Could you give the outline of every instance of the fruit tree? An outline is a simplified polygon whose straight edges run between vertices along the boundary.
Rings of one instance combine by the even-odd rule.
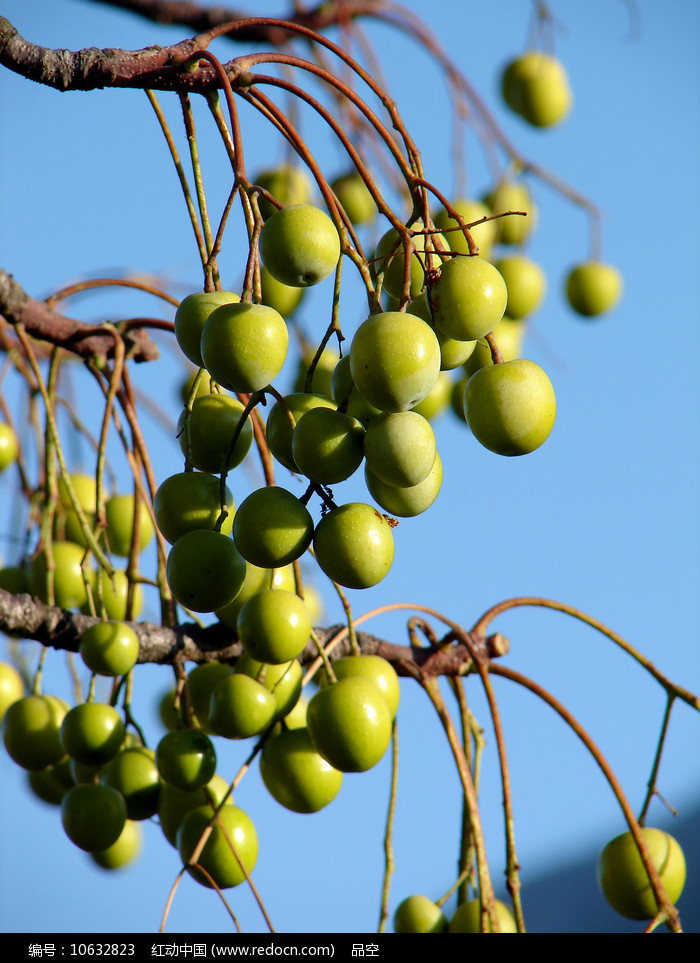
[[[382,0],[255,4],[250,16],[218,4],[139,0],[9,0],[0,19],[0,87],[7,110],[0,259],[0,537],[0,698],[5,847],[2,883],[42,874],[34,866],[48,850],[86,900],[64,923],[68,929],[290,932],[526,932],[532,876],[573,838],[599,851],[597,905],[644,930],[683,931],[683,888],[695,886],[699,871],[674,835],[671,815],[693,810],[687,761],[697,759],[698,659],[686,626],[694,624],[697,518],[688,493],[697,481],[698,445],[682,409],[697,403],[696,379],[682,368],[698,341],[681,264],[692,265],[694,235],[661,256],[647,208],[649,152],[625,126],[629,111],[667,123],[661,104],[644,105],[629,86],[653,53],[690,59],[697,13],[665,18],[652,6],[497,1],[482,11],[452,0],[433,12]],[[697,144],[675,114],[673,166],[659,153],[652,177],[677,184]],[[4,921],[6,929],[59,928],[37,901]],[[120,904],[120,918],[88,907],[92,898]]]

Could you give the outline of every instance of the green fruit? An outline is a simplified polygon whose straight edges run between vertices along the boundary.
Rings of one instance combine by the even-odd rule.
[[[337,679],[359,676],[367,678],[375,684],[383,694],[389,708],[392,720],[396,715],[400,697],[400,688],[398,676],[390,663],[380,656],[372,655],[342,657],[333,660],[332,667]],[[321,687],[325,687],[329,684],[326,674],[322,671],[320,675]]]
[[[237,660],[234,670],[234,674],[245,674],[264,686],[274,696],[276,705],[275,714],[275,719],[286,718],[298,703],[302,688],[303,670],[299,661],[294,659],[289,662],[275,665],[259,662],[244,652]]]
[[[71,771],[71,761],[66,758],[60,762],[41,770],[28,771],[27,775],[29,786],[36,797],[52,805],[59,805],[68,790],[76,784]]]
[[[458,221],[450,217],[446,210],[442,210],[435,216],[435,224],[443,232],[450,250],[457,253],[466,255],[470,254],[468,243],[461,229],[453,230],[460,227]],[[496,242],[498,234],[498,221],[491,220],[475,226],[470,231],[482,257],[488,258],[492,247]],[[462,218],[467,225],[473,222],[492,215],[493,211],[481,201],[461,198],[452,201],[452,207]]]
[[[519,245],[523,243],[535,228],[537,220],[537,208],[526,186],[519,182],[503,181],[485,198],[485,202],[489,205],[495,214],[503,214],[510,211],[525,212],[526,216],[518,214],[499,218],[496,222],[498,226],[498,239],[501,244],[508,245]]]
[[[429,303],[436,326],[448,337],[461,341],[475,340],[483,337],[495,328],[503,316],[507,301],[507,290],[505,282],[496,268],[489,262],[477,257],[455,257],[444,265],[438,278],[429,291]]]
[[[220,479],[211,474],[199,472],[182,472],[170,476],[164,480],[156,492],[153,503],[154,513],[157,526],[168,542],[173,543],[182,535],[191,530],[213,530],[222,513],[220,485]],[[219,530],[223,535],[230,535],[232,529],[235,506],[233,496],[227,485],[225,491],[225,507],[228,512]]]
[[[436,334],[440,345],[441,361],[441,372],[449,371],[454,369],[465,363],[475,350],[478,342],[476,340],[466,341],[458,340],[445,335],[441,330],[436,330]]]
[[[404,899],[396,909],[393,917],[394,931],[398,933],[443,933],[447,928],[447,920],[442,911],[435,903],[423,895],[415,894]]]
[[[151,818],[158,810],[161,788],[161,782],[155,759],[155,752],[143,746],[134,746],[121,749],[103,770],[100,779],[102,783],[120,792],[125,799],[128,820],[141,820]]]
[[[276,713],[277,706],[275,698],[267,688],[246,674],[239,673],[230,675],[218,682],[212,691],[209,715],[209,722],[215,733],[230,739],[243,739],[259,734],[272,724]]]
[[[437,453],[432,469],[423,481],[414,486],[408,487],[397,487],[388,485],[372,473],[366,465],[365,470],[365,481],[369,492],[374,500],[387,512],[398,517],[412,517],[422,513],[428,509],[436,499],[441,489],[443,472],[440,456]]]
[[[354,169],[336,178],[329,184],[345,211],[351,223],[355,225],[359,225],[371,222],[377,216],[377,206],[361,175]]]
[[[5,747],[11,758],[20,766],[29,770],[41,770],[58,763],[65,757],[65,750],[60,738],[61,725],[67,711],[67,705],[60,700],[49,696],[29,695],[14,701],[6,710],[2,724],[2,734]]]
[[[531,260],[520,255],[515,255],[498,260],[495,266],[505,281],[507,289],[507,303],[504,315],[513,320],[518,320],[531,314],[538,309],[543,299],[546,288],[546,279],[544,273],[538,264]]]
[[[59,607],[65,609],[80,608],[87,600],[87,591],[83,575],[82,564],[85,553],[85,549],[79,545],[68,541],[52,543],[52,552],[55,569],[53,573],[53,585],[54,603]],[[45,554],[42,552],[31,561],[28,572],[28,580],[30,593],[45,602],[49,601],[48,595],[47,562]]]
[[[566,288],[567,298],[572,308],[579,314],[586,317],[596,316],[605,313],[615,307],[621,297],[623,285],[621,274],[613,266],[596,261],[589,261],[573,268],[567,277]]]
[[[333,767],[317,752],[306,728],[298,728],[284,731],[270,739],[266,743],[260,758],[260,771],[264,784],[272,796],[284,807],[297,813],[310,813],[319,811],[331,802],[339,792],[342,782],[342,773]]]
[[[197,865],[205,869],[208,876],[192,866],[187,869],[195,879],[203,885],[213,887],[209,877],[222,889],[233,887],[243,882],[252,871],[257,861],[258,849],[258,840],[253,822],[244,811],[233,805],[225,804],[219,812],[211,832],[197,860]],[[212,817],[212,810],[207,805],[193,810],[183,819],[177,834],[177,846],[183,863],[188,863]]]
[[[188,673],[187,682],[187,687],[192,710],[201,729],[211,735],[216,731],[209,724],[210,701],[213,691],[219,682],[231,675],[233,666],[218,662],[209,662],[197,666]]]
[[[12,464],[16,461],[19,453],[19,443],[16,435],[11,426],[4,422],[0,422],[0,473],[6,470]]]
[[[318,564],[325,574],[335,582],[348,588],[368,588],[380,582],[390,570],[394,555],[394,543],[391,528],[386,518],[372,506],[361,503],[350,503],[332,510],[321,519],[314,534],[314,548]]]
[[[0,721],[2,720],[8,707],[24,696],[24,683],[20,674],[10,663],[4,662],[0,662]]]
[[[252,424],[248,417],[244,423],[233,448],[226,460],[232,437],[245,407],[236,399],[226,396],[213,394],[199,397],[195,400],[187,428],[187,413],[184,409],[178,421],[177,434],[181,450],[197,470],[214,474],[234,468],[244,460],[250,448],[253,436]]]
[[[368,426],[364,440],[364,452],[368,469],[388,485],[403,487],[413,486],[424,480],[434,465],[437,452],[434,432],[428,421],[413,410],[379,415]]]
[[[435,384],[427,396],[411,409],[426,419],[432,421],[440,415],[447,407],[449,403],[453,383],[450,374],[446,371],[441,371]]]
[[[261,269],[261,289],[262,303],[277,311],[283,318],[287,319],[293,314],[301,302],[304,294],[304,289],[287,285],[275,279],[263,265]]]
[[[481,933],[481,905],[479,899],[474,899],[459,906],[449,923],[449,933]],[[508,905],[496,899],[495,903],[497,915],[501,933],[517,933],[517,928],[513,914]],[[487,928],[487,933],[492,931]]]
[[[137,551],[141,552],[147,547],[154,535],[154,528],[153,523],[142,500],[138,500],[138,509],[135,520],[135,499],[134,494],[120,494],[109,497],[105,505],[105,510],[107,525],[106,534],[110,549],[114,555],[125,557],[130,555],[135,522],[138,524],[138,536]]]
[[[288,490],[275,486],[259,488],[249,495],[239,507],[234,520],[233,535],[237,548],[245,559],[262,568],[275,568],[287,565],[302,555],[310,544],[313,534],[313,521],[306,507]]]
[[[166,575],[169,587],[175,599],[187,608],[197,612],[212,612],[232,601],[242,586],[246,571],[245,561],[234,542],[230,537],[211,531],[195,530],[183,534],[171,548],[166,565]]]
[[[61,803],[61,815],[64,831],[75,845],[88,852],[99,852],[108,849],[119,839],[126,821],[126,808],[123,797],[116,790],[98,783],[76,785],[67,792]]]
[[[184,354],[199,368],[204,366],[201,353],[201,337],[204,326],[209,317],[214,310],[222,305],[239,302],[240,298],[236,293],[225,291],[193,293],[184,298],[177,309],[174,321],[175,335],[179,345]]]
[[[136,664],[139,653],[139,640],[134,631],[126,623],[114,621],[97,623],[85,630],[81,635],[79,647],[80,656],[87,667],[97,674],[110,677],[117,677],[126,674]]]
[[[556,414],[556,400],[553,388],[547,374],[534,362],[522,359],[482,368],[473,375],[468,383],[464,399],[464,405],[467,421],[476,439],[485,447],[501,455],[513,456],[529,453],[540,447],[548,437],[554,425]]]
[[[90,702],[75,706],[64,717],[60,730],[60,738],[66,752],[72,759],[84,766],[99,767],[113,758],[119,750],[124,740],[125,730],[120,714],[113,706],[101,703]]]
[[[295,588],[294,572],[291,565],[276,569],[260,568],[247,561],[246,566],[246,576],[241,590],[232,602],[220,609],[216,610],[216,614],[220,621],[235,631],[237,627],[238,614],[246,601],[259,591],[270,588],[279,588],[294,592]]]
[[[216,753],[208,736],[199,730],[191,729],[180,729],[167,733],[160,741],[156,749],[156,764],[161,778],[170,785],[184,792],[192,792],[205,786],[214,775],[216,767]]]
[[[383,289],[393,298],[399,299],[403,296],[405,256],[403,244],[396,229],[392,228],[382,236],[377,245],[373,267],[378,276],[383,270]],[[432,269],[439,268],[443,260],[438,251],[450,251],[449,241],[437,231],[432,234],[417,234],[412,237],[416,249],[411,258],[410,271],[410,301],[418,298],[426,283],[426,273],[429,259]],[[410,230],[423,230],[423,220],[417,220]]]
[[[346,413],[366,426],[370,420],[380,414],[380,410],[366,400],[355,386],[352,377],[350,365],[350,355],[348,354],[340,358],[333,371],[331,382],[331,394],[339,409],[344,403],[346,407]]]
[[[356,471],[362,461],[365,430],[361,423],[350,416],[325,407],[316,407],[305,413],[299,420],[292,436],[292,454],[299,471],[311,480],[327,486],[345,480]]]
[[[389,744],[392,727],[391,714],[385,698],[377,686],[367,678],[360,676],[349,676],[319,691],[310,700],[307,711],[308,732],[317,751],[335,768],[343,772],[361,772],[373,767],[383,756]]]
[[[194,809],[204,806],[209,806],[210,817],[213,813],[213,809],[209,805],[209,797],[215,806],[222,802],[228,791],[228,785],[221,776],[215,774],[205,786],[192,792],[184,792],[166,783],[161,786],[158,808],[158,814],[160,825],[164,835],[170,844],[175,847],[177,832],[185,816]]]
[[[92,594],[96,612],[113,621],[125,621],[127,613],[127,605],[129,590],[129,580],[125,571],[116,569],[111,577],[105,569],[99,571],[96,584],[93,588]],[[137,619],[143,608],[143,588],[138,582],[133,585],[132,605],[130,611],[130,619]],[[81,611],[85,614],[93,614],[88,601],[81,606]],[[98,587],[101,592],[101,599],[98,593]]]
[[[300,167],[288,164],[260,172],[256,179],[256,184],[265,189],[277,199],[282,206],[308,203],[313,196],[314,186],[305,170]],[[258,200],[260,212],[263,218],[267,219],[278,209],[266,199],[259,195]]]
[[[96,864],[105,869],[112,870],[123,868],[131,864],[139,857],[143,844],[143,831],[138,823],[127,819],[119,837],[111,846],[104,850],[91,853],[91,858]]]
[[[526,326],[524,322],[514,321],[504,317],[493,334],[504,361],[511,361],[521,356]],[[481,368],[493,364],[490,348],[486,341],[478,341],[473,353],[467,360],[464,366],[469,376]],[[459,406],[462,407],[463,397],[459,398]]]
[[[287,663],[301,654],[310,638],[311,620],[303,600],[294,593],[276,589],[269,589],[257,593],[245,603],[239,615],[237,624],[238,636],[247,654],[258,661],[274,665]]]
[[[654,919],[658,911],[658,905],[645,867],[631,832],[626,832],[610,841],[601,852],[598,862],[598,882],[607,901],[621,915],[634,920]],[[683,852],[677,841],[667,832],[653,828],[643,828],[642,833],[653,863],[660,877],[671,903],[676,903],[683,890],[686,876],[686,866]]]
[[[370,316],[356,331],[350,350],[350,364],[352,380],[366,400],[382,411],[393,412],[407,410],[414,407],[427,396],[437,381],[440,370],[440,348],[436,337],[430,326],[416,316],[400,312],[386,312]]]
[[[80,472],[70,474],[70,482],[78,503],[82,508],[84,512],[90,515],[96,511],[97,505],[96,499],[97,493],[96,481],[94,476]],[[68,486],[65,478],[61,476],[58,482],[58,488],[61,505],[67,509],[72,508],[72,504],[68,490]]]
[[[549,127],[558,124],[569,114],[572,104],[572,95],[565,70],[559,61],[544,52],[531,51],[509,63],[502,74],[502,91],[504,99],[510,108],[531,124],[538,127]]]
[[[261,230],[259,245],[263,263],[273,277],[284,284],[304,288],[321,282],[335,270],[340,257],[341,250],[338,232],[332,220],[321,210],[310,204],[299,204],[283,208],[270,216]]]
[[[201,351],[204,364],[214,380],[224,387],[236,392],[255,392],[269,385],[279,373],[286,358],[289,339],[287,327],[283,317],[277,311],[263,304],[242,303],[223,305],[213,311],[203,328],[201,339]]]
[[[266,428],[267,441],[272,454],[279,462],[291,471],[295,472],[299,469],[294,460],[292,448],[292,438],[294,429],[301,416],[313,408],[320,407],[333,409],[334,405],[328,397],[312,393],[295,392],[284,396],[284,404],[279,401],[273,405],[268,416]]]

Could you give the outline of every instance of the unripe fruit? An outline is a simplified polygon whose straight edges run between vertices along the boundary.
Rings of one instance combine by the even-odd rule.
[[[1,721],[8,707],[13,703],[24,696],[24,683],[20,674],[10,663],[4,662],[0,662],[0,719]]]
[[[203,328],[211,313],[217,308],[225,304],[240,302],[240,298],[236,293],[225,291],[215,291],[213,292],[200,292],[189,295],[182,300],[176,312],[174,321],[175,335],[179,345],[184,354],[200,369],[204,365],[201,353],[201,337]]]
[[[115,555],[127,558],[130,554],[135,521],[138,523],[138,531],[137,552],[143,551],[151,541],[154,535],[154,526],[146,507],[140,498],[136,509],[134,495],[126,493],[110,496],[105,505],[105,512],[107,524],[106,534],[111,552]]]
[[[434,465],[436,454],[435,434],[428,421],[416,412],[406,411],[380,415],[369,424],[364,440],[364,449],[367,466],[372,473],[389,485],[401,487],[413,486],[424,480]]]
[[[585,317],[593,317],[604,313],[614,308],[621,297],[623,285],[621,274],[613,266],[596,261],[590,261],[574,267],[569,274],[566,283],[566,294],[571,307],[579,314]]]
[[[156,492],[153,503],[154,513],[158,528],[169,543],[173,544],[182,535],[189,531],[200,529],[212,531],[222,513],[220,485],[220,479],[211,474],[202,472],[182,472],[170,476],[163,481]],[[232,492],[225,485],[225,506],[228,512],[219,530],[223,535],[230,535],[232,528],[235,507]]]
[[[546,290],[546,279],[543,271],[537,263],[520,255],[515,255],[498,260],[495,266],[505,281],[507,289],[507,303],[504,315],[512,320],[518,320],[533,313],[540,306]]]
[[[405,256],[403,244],[397,231],[393,227],[382,236],[377,245],[373,267],[377,275],[383,270],[383,289],[393,298],[400,299],[403,293]],[[425,277],[429,259],[433,269],[439,268],[443,260],[438,251],[450,251],[449,241],[438,231],[431,235],[417,233],[412,237],[416,249],[411,258],[410,271],[410,299],[414,301],[425,287]],[[410,229],[419,231],[423,229],[423,222],[419,219]],[[428,260],[427,250],[432,252]]]
[[[350,503],[334,509],[321,519],[314,534],[314,548],[319,566],[332,580],[348,588],[368,588],[380,582],[391,568],[394,555],[394,543],[391,528],[386,518],[372,506],[361,503]]]
[[[289,338],[286,323],[279,313],[266,305],[242,303],[224,305],[211,313],[203,329],[201,339],[201,350],[203,362],[213,378],[222,386],[236,392],[255,392],[269,385],[279,373],[286,358]]]
[[[99,852],[111,847],[120,837],[126,821],[126,808],[123,797],[116,790],[98,783],[79,784],[67,792],[61,803],[61,816],[63,827],[67,835],[75,845],[87,852]]]
[[[431,288],[429,294],[429,303],[436,326],[447,336],[463,342],[482,338],[496,327],[503,316],[507,301],[506,283],[496,268],[489,262],[477,257],[455,257],[444,265],[438,278]]]
[[[533,231],[537,221],[537,209],[526,186],[521,182],[503,181],[496,189],[486,196],[485,201],[491,208],[496,215],[510,211],[524,212],[527,216],[523,216],[519,214],[499,218],[496,222],[498,226],[498,239],[501,244],[508,245],[521,245]]]
[[[474,899],[459,906],[451,920],[449,926],[449,933],[481,933],[481,907],[480,900]],[[508,905],[496,899],[495,904],[497,916],[501,933],[517,933],[517,928],[513,914]],[[487,933],[492,931],[488,928],[487,922]]]
[[[470,255],[468,243],[461,229],[453,230],[460,227],[458,221],[449,216],[447,210],[442,210],[435,216],[435,224],[443,232],[450,250],[465,255]],[[497,240],[498,232],[498,221],[492,220],[477,225],[470,229],[473,239],[478,246],[480,256],[488,259],[491,249]],[[451,202],[452,206],[467,225],[493,213],[491,209],[482,201],[459,198]]]
[[[369,492],[374,500],[387,512],[398,517],[411,517],[421,514],[429,508],[437,498],[441,488],[443,476],[443,471],[440,457],[437,453],[432,468],[424,480],[412,487],[394,487],[385,483],[371,472],[366,465],[365,470],[365,481]]]
[[[360,422],[348,415],[325,407],[317,407],[308,411],[300,418],[292,436],[292,453],[299,470],[311,480],[325,485],[331,485],[344,480],[354,473],[362,462],[365,430]]]
[[[652,919],[658,911],[658,905],[645,867],[631,832],[626,832],[611,840],[602,851],[598,861],[598,878],[599,884],[609,904],[623,916],[636,920]],[[686,866],[683,852],[679,844],[669,833],[653,828],[643,828],[642,833],[653,863],[660,877],[671,903],[675,903],[682,893],[686,876]]]
[[[247,654],[257,661],[274,665],[288,663],[301,654],[310,638],[311,620],[303,600],[293,593],[276,589],[270,589],[259,592],[246,602],[239,615],[237,626],[239,638]]]
[[[0,473],[6,470],[10,465],[16,461],[19,453],[19,443],[16,435],[11,426],[4,422],[0,422]]]
[[[374,200],[361,175],[354,169],[336,178],[331,182],[330,186],[346,212],[351,223],[355,225],[365,224],[373,220],[377,213],[377,208]]]
[[[197,864],[207,871],[218,887],[222,889],[239,885],[254,868],[258,853],[258,841],[254,825],[245,812],[234,805],[226,804],[220,810],[211,832],[197,860]],[[212,811],[208,805],[189,812],[182,822],[177,834],[177,846],[183,863],[187,864],[199,843],[201,836],[211,819]],[[193,866],[187,869],[193,877],[204,886],[213,887],[210,879]],[[228,841],[232,843],[235,850],[235,855]]]
[[[391,737],[391,714],[386,701],[378,687],[368,679],[360,676],[350,676],[320,690],[310,700],[307,711],[307,722],[309,734],[316,749],[333,767],[343,772],[361,772],[373,767],[384,755]]]
[[[233,537],[242,556],[248,561],[262,568],[277,568],[288,564],[301,556],[309,546],[313,533],[313,521],[306,507],[288,490],[275,486],[259,488],[248,496],[239,507],[234,520]]]
[[[183,534],[171,548],[166,565],[166,575],[169,587],[175,599],[184,606],[197,612],[212,612],[233,600],[243,584],[246,572],[245,560],[230,537],[211,531],[195,530]]]
[[[216,754],[213,746],[207,735],[199,730],[191,729],[180,729],[167,733],[160,741],[156,750],[156,764],[161,778],[170,785],[184,792],[192,792],[206,785],[214,775],[216,767]]]
[[[93,702],[76,705],[67,713],[63,720],[60,731],[61,742],[71,759],[84,766],[99,767],[113,758],[123,744],[125,731],[121,717],[117,709],[110,705]]]
[[[3,718],[2,729],[3,742],[10,757],[20,766],[29,770],[41,770],[60,762],[65,757],[65,750],[60,738],[61,724],[69,708],[63,701],[50,696],[29,695],[14,702],[8,707]]]
[[[230,443],[245,407],[236,399],[218,394],[209,394],[197,398],[194,402],[189,420],[189,427],[186,423],[187,411],[183,410],[178,420],[177,435],[180,447],[184,455],[189,457],[193,466],[203,472],[217,474],[235,467],[243,461],[251,446],[253,431],[250,418],[246,418],[237,437],[233,450],[229,452]]]
[[[432,901],[423,895],[415,894],[404,899],[395,910],[393,919],[394,931],[398,933],[438,933],[445,932],[448,922],[441,909]]]
[[[298,728],[281,732],[266,743],[260,758],[260,771],[264,784],[273,797],[284,807],[297,813],[310,813],[319,811],[331,802],[339,792],[342,782],[342,773],[330,765],[316,749],[306,728]]]
[[[284,206],[299,204],[304,204],[310,201],[313,195],[314,185],[305,169],[289,164],[284,164],[277,167],[260,172],[255,179],[255,183],[269,192]],[[258,201],[260,212],[263,218],[267,219],[279,209],[272,204],[265,197],[259,196]]]
[[[125,675],[136,663],[139,652],[139,640],[132,628],[121,622],[99,622],[82,632],[79,647],[80,656],[87,667],[97,674],[110,677]]]
[[[103,869],[114,870],[122,868],[131,864],[139,857],[143,844],[143,831],[137,822],[127,819],[119,837],[111,846],[104,850],[91,853],[92,860]]]
[[[326,213],[310,204],[299,204],[284,208],[272,214],[266,222],[260,234],[260,254],[264,265],[273,277],[285,284],[304,288],[321,282],[335,270],[341,253],[339,236],[336,227]]]

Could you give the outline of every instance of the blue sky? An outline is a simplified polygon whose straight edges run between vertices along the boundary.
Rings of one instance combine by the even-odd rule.
[[[532,322],[524,353],[548,370],[558,397],[557,424],[546,445],[526,458],[502,459],[480,448],[450,412],[434,423],[445,472],[442,494],[430,512],[401,522],[396,534],[397,557],[389,576],[375,589],[350,594],[356,615],[388,602],[425,603],[468,627],[495,602],[517,595],[538,595],[570,603],[613,627],[672,679],[700,689],[698,645],[699,313],[699,8],[695,3],[555,2],[556,52],[568,69],[576,103],[568,121],[555,131],[532,131],[500,106],[496,81],[503,62],[525,48],[531,5],[507,0],[478,5],[445,0],[431,26],[524,154],[588,195],[603,211],[603,256],[622,271],[626,292],[616,312],[596,322],[581,321],[565,306],[561,284],[570,265],[588,256],[587,224],[582,213],[544,183],[530,181],[541,215],[529,252],[548,273],[548,298]],[[58,93],[1,72],[3,136],[0,142],[0,262],[33,296],[42,297],[75,279],[138,271],[165,279],[177,297],[201,287],[196,251],[163,139],[143,92]],[[287,813],[268,797],[255,770],[243,780],[235,801],[254,817],[261,841],[256,883],[279,931],[372,931],[378,915],[389,768],[387,759],[367,774],[347,776],[338,800],[314,817]],[[25,792],[22,774],[4,754],[0,757],[0,923],[6,932],[154,931],[179,865],[156,825],[146,825],[146,855],[130,871],[107,876],[64,838],[57,813]],[[664,705],[663,693],[640,668],[594,631],[554,612],[525,609],[505,615],[494,625],[512,640],[508,663],[554,692],[599,741],[635,808],[641,806]],[[506,680],[495,680],[512,772],[517,838],[527,920],[527,880],[581,851],[600,848],[625,827],[612,797],[582,746],[552,713]],[[440,729],[424,695],[407,679],[399,712],[400,769],[391,908],[412,891],[438,898],[454,880],[460,815],[459,786]],[[448,97],[438,71],[413,42],[382,26],[367,28],[381,54],[390,90],[422,154],[427,177],[449,196],[453,188]],[[157,27],[86,0],[5,0],[3,11],[26,38],[52,47],[140,47],[183,39],[185,30]],[[660,775],[660,792],[682,814],[698,806],[698,717],[681,704],[674,711]],[[494,742],[479,684],[470,680],[466,692],[488,739],[481,796],[491,873],[503,879],[502,814]],[[176,897],[167,930],[225,931],[228,921],[216,897],[187,879]],[[68,301],[66,313],[92,320],[172,313],[150,298],[108,290]],[[160,362],[133,370],[134,381],[175,421],[182,368],[172,345],[163,340]],[[219,210],[230,188],[230,168],[203,109],[196,109],[211,210]],[[281,147],[248,110],[241,113],[248,170],[254,172],[283,158]],[[159,733],[153,705],[169,683],[169,670],[150,666],[137,673],[135,700],[152,741]],[[182,467],[173,435],[146,413],[144,423],[160,480]],[[329,316],[332,282],[315,288],[299,316],[309,336],[320,336]],[[341,151],[307,121],[304,131],[330,175],[343,169]],[[239,286],[245,261],[233,227],[219,263],[230,287]],[[478,195],[491,185],[477,141],[466,138],[470,191]],[[348,333],[366,316],[349,268],[340,308]],[[263,921],[244,886],[230,894],[244,930],[264,930]],[[368,629],[393,641],[406,642],[405,616],[390,614],[370,621]],[[70,682],[62,654],[49,653],[45,686],[68,696]],[[249,747],[229,744],[220,749],[220,772],[233,775]],[[76,373],[77,408],[88,421],[97,396]],[[7,515],[0,525],[2,555],[11,561],[15,525]],[[366,499],[360,473],[337,491],[346,501]],[[332,593],[319,578],[329,624],[343,618]],[[256,477],[240,469],[232,483],[239,502]],[[160,97],[182,143],[176,98]],[[128,468],[115,447],[113,464],[120,486],[128,486]],[[80,468],[90,462],[84,447],[68,448]],[[657,800],[648,823],[669,822]],[[287,361],[279,385],[291,385],[294,364]],[[7,477],[0,480],[2,504],[12,504]],[[233,48],[223,42],[214,49],[225,59]],[[412,0],[406,6],[424,16],[426,6]]]

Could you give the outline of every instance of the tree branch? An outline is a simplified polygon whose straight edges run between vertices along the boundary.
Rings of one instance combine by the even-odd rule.
[[[231,629],[221,623],[205,627],[190,623],[171,628],[145,622],[130,622],[140,642],[139,663],[171,664],[177,661],[183,662],[232,661],[243,652]],[[54,649],[77,652],[82,631],[101,620],[94,617],[64,610],[46,604],[27,594],[15,595],[0,588],[0,631],[15,637],[34,640]],[[417,665],[424,675],[459,675],[470,671],[471,659],[465,644],[453,644],[440,648],[396,645],[366,632],[357,632],[357,640],[362,653],[379,655],[391,663],[399,675],[415,677]],[[473,643],[489,658],[504,654],[502,636],[491,636],[486,639],[473,639]],[[315,628],[315,632],[323,645],[343,630],[343,625]],[[310,665],[319,653],[311,641],[299,658],[303,665]],[[330,657],[335,658],[352,653],[347,636],[334,647]]]
[[[10,274],[0,268],[0,317],[11,326],[21,324],[31,337],[59,346],[83,358],[95,360],[103,360],[112,356],[114,349],[114,335],[96,326],[57,313],[45,303],[30,297]],[[121,332],[126,344],[128,357],[138,362],[154,361],[159,357],[158,348],[143,327],[133,327]]]

